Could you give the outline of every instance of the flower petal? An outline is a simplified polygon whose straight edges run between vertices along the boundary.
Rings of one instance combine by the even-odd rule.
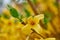
[[[57,40],[54,38],[47,38],[44,40]]]
[[[39,32],[39,34],[43,32],[43,31],[42,27],[38,24],[36,25],[31,29],[34,29],[38,34]]]
[[[44,14],[39,14],[41,15],[38,15],[34,17],[34,20],[36,23],[40,23],[38,22],[42,19],[44,19]]]
[[[27,35],[29,35],[32,31],[31,30],[31,26],[28,24],[22,28],[22,32]]]

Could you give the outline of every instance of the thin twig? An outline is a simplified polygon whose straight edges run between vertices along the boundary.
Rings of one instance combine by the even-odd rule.
[[[35,5],[29,0],[27,0],[27,1],[31,7],[35,14],[36,15],[38,15],[38,13]]]
[[[39,34],[33,29],[31,29],[31,30],[40,36],[44,39],[45,37],[43,35]]]

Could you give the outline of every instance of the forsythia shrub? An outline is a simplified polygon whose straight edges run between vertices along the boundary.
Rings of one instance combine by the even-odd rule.
[[[19,6],[17,5],[15,5],[15,7],[11,5],[8,4],[6,8],[6,9],[3,10],[2,14],[0,14],[0,40],[59,40],[60,39],[59,36],[59,31],[60,33],[59,28],[58,26],[60,26],[56,23],[58,23],[58,15],[57,17],[58,13],[58,1],[56,0],[25,0],[28,2],[24,4],[23,2],[22,5],[23,5],[20,9],[19,11]]]

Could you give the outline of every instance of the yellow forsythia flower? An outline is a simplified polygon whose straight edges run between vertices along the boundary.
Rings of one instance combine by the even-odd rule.
[[[40,22],[38,21],[44,18],[44,15],[42,14],[40,15],[36,15],[38,16],[32,17],[32,16],[28,18],[28,24],[25,24],[27,25],[23,27],[22,30],[25,34],[29,35],[31,33],[31,29],[33,29],[38,33],[42,32],[42,29],[38,23]]]

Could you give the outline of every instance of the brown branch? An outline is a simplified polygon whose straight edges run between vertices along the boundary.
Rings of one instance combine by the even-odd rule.
[[[35,5],[29,0],[27,0],[27,1],[31,7],[35,14],[36,15],[38,15],[38,13]]]
[[[53,20],[56,19],[54,18],[58,16],[54,14],[52,14],[53,13],[49,7],[48,5],[48,10],[50,13],[51,11],[52,17],[52,21],[51,19],[50,23],[52,26],[52,27],[57,34],[56,26],[53,24]]]
[[[47,38],[43,35],[39,34],[33,29],[31,29],[34,33],[35,31],[35,33],[43,38]]]
[[[58,3],[58,14],[59,22],[58,20],[60,26],[60,0],[56,0]]]
[[[54,27],[56,27],[51,20],[50,22],[52,26],[55,31],[56,32],[57,32],[56,28]]]

